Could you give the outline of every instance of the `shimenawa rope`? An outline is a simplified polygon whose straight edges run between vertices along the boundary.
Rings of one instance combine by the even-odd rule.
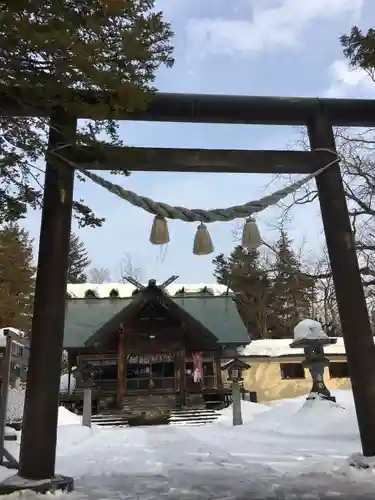
[[[199,255],[212,253],[214,250],[210,236],[204,223],[223,222],[246,217],[242,244],[248,248],[256,248],[262,244],[259,232],[252,215],[260,212],[271,206],[275,205],[283,199],[322,173],[340,160],[337,152],[329,149],[315,149],[314,151],[328,152],[336,156],[336,158],[311,174],[277,191],[258,200],[248,202],[244,204],[230,207],[204,210],[200,209],[189,209],[184,207],[172,206],[166,203],[155,201],[147,197],[139,195],[107,180],[96,174],[85,169],[79,168],[71,162],[65,158],[61,158],[94,182],[124,200],[156,216],[155,217],[150,237],[150,241],[155,244],[164,244],[169,242],[169,234],[166,219],[176,219],[187,222],[200,222],[194,243],[194,253]]]

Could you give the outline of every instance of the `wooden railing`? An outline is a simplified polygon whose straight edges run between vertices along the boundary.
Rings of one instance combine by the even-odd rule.
[[[189,375],[186,379],[186,390],[189,392],[198,392],[203,389],[216,389],[217,387],[217,383],[215,379],[215,376],[205,376],[202,382],[194,382],[193,378]]]
[[[93,389],[101,390],[106,391],[111,390],[116,391],[117,389],[117,379],[115,380],[98,380],[93,382]]]
[[[175,377],[165,377],[159,378],[155,377],[157,378],[152,378],[152,385],[149,378],[132,378],[126,380],[126,390],[171,390],[175,389]]]
[[[117,393],[117,380],[99,380],[93,382],[92,386],[92,390],[94,394],[103,392],[104,393]],[[68,394],[68,389],[60,391],[60,395],[64,396],[75,395],[83,395],[84,388],[78,384],[73,391],[72,389]]]

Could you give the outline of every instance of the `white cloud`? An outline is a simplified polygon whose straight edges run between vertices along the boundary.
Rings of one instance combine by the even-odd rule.
[[[190,44],[196,54],[215,53],[240,53],[259,52],[278,47],[289,48],[297,45],[304,30],[315,19],[328,20],[341,15],[350,15],[353,21],[357,20],[361,11],[363,0],[274,0],[270,2],[259,0],[252,5],[251,20],[221,18],[194,18],[188,21],[186,28]]]
[[[328,70],[331,83],[325,93],[325,97],[343,98],[354,95],[356,97],[373,97],[375,90],[375,83],[365,71],[361,69],[354,69],[349,66],[347,61],[343,60],[336,60],[331,65]]]

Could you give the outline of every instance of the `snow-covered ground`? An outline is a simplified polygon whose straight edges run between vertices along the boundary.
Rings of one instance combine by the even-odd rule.
[[[74,477],[76,490],[68,496],[72,500],[130,499],[147,500],[165,499],[182,500],[240,500],[282,498],[287,499],[344,498],[375,498],[375,479],[370,470],[357,470],[348,466],[348,456],[361,450],[352,396],[349,391],[334,391],[338,404],[320,401],[306,404],[304,397],[278,402],[268,406],[243,401],[244,426],[232,427],[230,409],[225,409],[217,422],[199,427],[163,426],[128,428],[81,428],[80,418],[60,408],[56,471]],[[23,493],[22,498],[37,498],[33,493]],[[9,442],[13,452],[16,453],[16,445]],[[20,497],[12,494],[8,499]],[[63,499],[69,495],[59,495]]]

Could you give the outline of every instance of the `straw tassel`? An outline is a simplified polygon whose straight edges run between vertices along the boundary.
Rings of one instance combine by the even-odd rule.
[[[154,219],[151,231],[150,238],[150,242],[155,245],[163,245],[169,243],[170,239],[169,236],[168,223],[166,219],[162,216],[156,215]]]
[[[243,229],[242,240],[242,247],[249,249],[256,249],[260,247],[262,243],[260,232],[255,221],[253,217],[247,218]]]
[[[193,253],[196,255],[207,255],[214,252],[214,248],[211,237],[209,233],[205,224],[201,223],[198,227],[195,235],[193,247]]]

